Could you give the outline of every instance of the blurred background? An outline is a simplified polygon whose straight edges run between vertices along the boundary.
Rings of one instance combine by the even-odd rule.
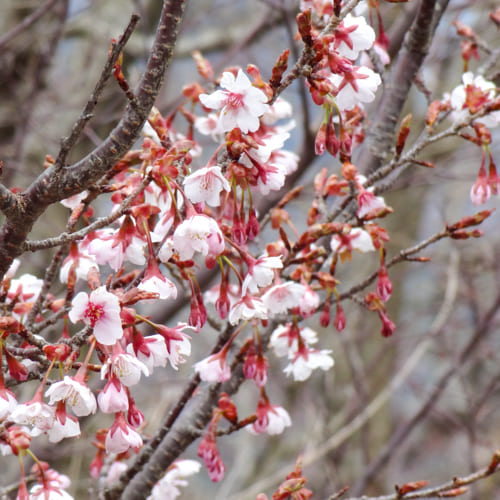
[[[481,226],[486,235],[478,240],[442,241],[423,252],[430,263],[403,263],[389,270],[395,288],[387,309],[398,328],[391,338],[381,338],[378,318],[354,302],[345,303],[347,327],[340,335],[333,327],[321,328],[315,315],[308,324],[319,333],[321,349],[333,349],[335,368],[327,372],[316,373],[305,383],[294,383],[283,374],[284,362],[269,354],[271,368],[267,391],[272,403],[285,407],[291,415],[293,426],[277,437],[249,435],[245,430],[217,440],[227,469],[223,483],[212,484],[204,470],[191,479],[183,498],[251,499],[260,491],[271,494],[293,468],[300,453],[314,498],[326,498],[348,484],[352,495],[378,495],[392,492],[395,484],[425,479],[436,485],[487,465],[494,451],[500,447],[500,378],[499,347],[500,247],[499,216],[497,212]],[[42,171],[46,155],[56,156],[62,136],[67,135],[84,106],[104,64],[112,38],[119,37],[134,11],[142,18],[124,53],[124,73],[133,88],[144,68],[162,4],[160,0],[56,1],[3,0],[0,5],[0,158],[3,162],[2,183],[23,189]],[[219,73],[225,66],[257,64],[266,80],[279,53],[291,46],[292,60],[301,47],[294,39],[298,0],[190,0],[173,64],[156,105],[164,116],[178,104],[183,85],[200,80],[191,57],[192,50],[199,49]],[[481,148],[456,137],[441,141],[423,151],[421,159],[435,163],[433,170],[412,166],[384,196],[395,212],[380,223],[389,231],[388,259],[454,222],[479,210],[468,199],[481,162]],[[499,29],[487,16],[497,5],[496,1],[451,0],[440,24],[419,77],[421,89],[412,88],[403,115],[413,114],[409,145],[423,129],[428,99],[438,99],[461,83],[463,64],[460,54],[460,40],[452,23],[456,19],[473,28],[484,43],[480,61],[471,61],[470,70],[475,71],[488,58],[487,47],[498,50]],[[316,134],[322,115],[297,81],[282,96],[293,104],[296,126],[286,148],[311,158],[297,183],[306,186],[301,197],[289,206],[295,226],[303,230],[312,197],[312,180],[322,167],[339,174],[341,164],[331,156],[313,158],[313,141],[304,147],[303,140]],[[71,477],[74,498],[87,498],[89,485],[88,465],[95,451],[89,444],[96,429],[113,423],[110,416],[89,419],[81,428],[87,439],[63,441],[55,450],[39,441],[37,455]],[[160,369],[132,393],[149,423],[145,433],[153,433],[191,375],[191,361],[178,370]],[[69,161],[78,160],[103,140],[122,114],[126,98],[112,80]],[[419,1],[402,4],[380,3],[394,58]],[[341,293],[377,269],[377,260],[356,255],[340,268]],[[54,236],[63,230],[69,212],[61,206],[51,207],[33,230],[32,238]],[[473,500],[500,498],[500,479],[494,476],[475,485],[462,498]],[[241,417],[255,412],[259,391],[248,381],[235,397]],[[52,251],[44,251],[22,256],[23,271],[42,276]],[[206,356],[217,335],[207,328],[193,340],[193,362]],[[186,314],[161,305],[148,312],[172,326]],[[11,457],[0,458],[3,487],[18,477],[17,466]],[[10,31],[42,8],[43,12],[30,26],[14,34]],[[500,135],[495,129],[491,149],[494,158],[500,162]],[[214,153],[213,143],[199,138],[206,147],[199,165]],[[489,76],[500,86],[500,68],[498,63]],[[499,208],[498,198],[492,197],[484,208]],[[188,451],[185,458],[196,458],[197,441]],[[22,389],[29,398],[34,386],[25,385]],[[369,119],[375,107],[366,106]]]

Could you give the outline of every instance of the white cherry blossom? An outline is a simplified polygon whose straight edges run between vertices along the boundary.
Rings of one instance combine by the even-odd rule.
[[[71,377],[65,376],[63,380],[55,383],[50,386],[44,395],[49,398],[49,403],[52,405],[57,402],[63,400],[71,407],[74,414],[80,417],[95,413],[97,407],[95,398],[89,387]]]
[[[191,202],[195,203],[204,202],[211,206],[215,207],[220,205],[220,195],[222,191],[230,192],[230,184],[223,175],[220,167],[216,166],[202,168],[191,174],[184,179],[184,192]]]
[[[268,110],[267,97],[262,91],[254,87],[244,72],[240,69],[236,77],[230,72],[224,72],[219,85],[225,90],[218,90],[209,95],[205,94],[201,94],[199,98],[201,102],[205,107],[217,110],[221,108],[220,121],[220,129],[225,132],[231,130],[236,127],[239,127],[243,133],[254,132],[258,129],[260,125],[259,118]]]

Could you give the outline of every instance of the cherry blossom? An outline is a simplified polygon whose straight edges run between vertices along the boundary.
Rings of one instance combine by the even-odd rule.
[[[317,350],[308,348],[305,346],[300,347],[295,356],[285,368],[284,371],[287,375],[292,375],[295,381],[303,381],[310,377],[313,370],[320,368],[325,371],[331,368],[334,364],[334,359],[330,356],[331,350]]]
[[[126,353],[121,352],[114,354],[102,365],[101,374],[101,380],[107,377],[111,374],[115,375],[120,381],[123,384],[128,387],[136,384],[140,381],[141,373],[144,373],[145,377],[149,375],[147,367],[133,355]]]
[[[98,264],[103,265],[108,264],[115,271],[122,267],[124,260],[128,261],[140,266],[146,264],[146,258],[144,253],[146,245],[145,241],[136,235],[130,235],[125,239],[120,233],[122,232],[107,228],[100,231],[96,231],[96,237],[91,240],[87,246],[88,253],[94,256]]]
[[[127,411],[129,408],[129,399],[125,387],[116,376],[112,375],[103,389],[99,394],[97,399],[100,409],[105,413],[114,413],[122,411]]]
[[[215,142],[221,142],[224,132],[221,127],[221,123],[218,116],[214,113],[210,113],[205,117],[200,117],[196,118],[194,125],[197,130],[202,134],[207,136],[210,135]]]
[[[238,126],[243,133],[254,132],[258,129],[260,124],[259,119],[268,109],[267,98],[263,92],[253,86],[248,78],[240,68],[236,77],[230,72],[224,72],[220,81],[220,85],[224,90],[218,90],[209,95],[205,94],[201,94],[199,98],[201,102],[205,107],[213,109],[221,109],[220,120],[220,127],[224,132],[229,131]]]
[[[193,215],[181,223],[176,229],[173,236],[173,245],[181,260],[191,259],[196,251],[205,256],[216,256],[224,251],[224,238],[220,229],[216,221],[210,217],[203,215]]]
[[[88,272],[93,268],[98,269],[97,262],[94,256],[89,254],[86,249],[80,247],[75,244],[71,246],[69,256],[64,260],[59,273],[59,278],[62,283],[67,283],[70,270],[72,266],[76,274],[76,278],[82,280],[87,280]]]
[[[275,405],[271,405],[267,398],[268,397],[260,397],[257,408],[257,420],[251,426],[245,427],[250,433],[259,434],[266,432],[270,435],[274,435],[281,434],[285,428],[291,426],[291,418],[287,411],[282,407]]]
[[[174,299],[177,297],[177,289],[174,283],[167,278],[157,269],[157,272],[150,272],[146,271],[145,277],[138,286],[138,289],[158,294],[158,298],[163,300]]]
[[[331,244],[332,251],[338,252],[341,258],[350,258],[353,250],[356,250],[363,253],[373,251],[375,251],[372,238],[368,232],[360,228],[354,228],[347,234],[337,234],[332,237]]]
[[[97,407],[95,397],[87,386],[71,377],[65,376],[63,380],[52,384],[46,392],[44,396],[49,397],[49,404],[53,405],[55,402],[62,401],[66,401],[77,416],[86,416],[95,413]]]
[[[129,344],[127,347],[127,352],[136,356],[138,360],[142,362],[147,367],[149,374],[152,374],[155,366],[165,366],[169,355],[164,337],[159,334],[143,337],[138,335],[134,337],[134,344]]]
[[[88,195],[88,192],[89,191],[85,190],[81,192],[68,198],[61,200],[60,203],[64,206],[71,209],[72,210],[76,208]]]
[[[300,327],[300,328],[292,323],[288,323],[285,325],[280,325],[271,333],[270,343],[276,356],[279,357],[287,356],[291,358],[295,356],[299,346],[299,340],[307,346],[313,345],[318,342],[317,332],[308,327]]]
[[[302,298],[306,290],[305,286],[299,283],[289,281],[273,286],[263,294],[262,299],[267,308],[272,315],[276,315],[285,312],[289,309],[299,306]]]
[[[228,318],[230,323],[234,325],[238,323],[241,320],[249,320],[254,318],[267,319],[268,315],[268,309],[262,300],[263,299],[246,294],[231,307]]]
[[[280,269],[284,266],[280,257],[275,257],[263,256],[258,259],[254,259],[249,256],[247,259],[248,272],[242,285],[242,294],[246,294],[247,290],[251,293],[257,293],[259,287],[265,287],[271,284],[274,277],[274,269]]]
[[[136,450],[143,446],[143,441],[140,435],[127,423],[123,413],[117,413],[113,424],[106,435],[105,443],[106,451],[109,453],[113,453],[117,454],[125,452],[130,448],[132,448]]]
[[[50,442],[55,443],[60,442],[62,439],[80,436],[81,432],[79,422],[77,418],[69,415],[67,415],[64,402],[59,403],[55,412],[53,424],[47,432],[48,438]]]
[[[469,112],[473,114],[480,110],[483,105],[493,100],[496,92],[496,86],[493,82],[486,80],[480,75],[476,76],[471,72],[467,72],[462,75],[462,80],[463,84],[456,87],[451,93],[450,98],[450,102],[453,109],[458,112],[454,116],[454,121],[459,121],[465,118],[464,114],[459,111],[467,108]],[[500,111],[495,111],[485,116],[480,117],[475,120],[491,128],[497,126],[500,122]]]
[[[194,460],[184,459],[186,460],[178,460],[171,466],[163,477],[154,487],[150,496],[147,497],[147,500],[174,500],[182,494],[178,487],[184,487],[188,485],[188,483],[184,478],[188,477],[199,472],[201,465],[200,463]]]
[[[40,401],[29,401],[19,405],[11,412],[9,419],[15,423],[22,425],[30,425],[34,427],[35,435],[41,432],[49,430],[52,427],[54,419],[54,408]]]
[[[354,60],[358,57],[359,52],[371,48],[375,41],[375,33],[372,27],[368,25],[364,17],[355,17],[348,13],[335,32],[335,38],[334,47],[340,55],[349,59]]]
[[[226,359],[226,351],[221,351],[218,353],[210,356],[194,364],[194,371],[200,375],[201,380],[208,382],[223,382],[227,380],[231,377],[231,371]]]
[[[355,66],[352,71],[342,75],[334,74],[330,76],[330,80],[333,85],[339,89],[336,98],[337,107],[342,110],[349,110],[360,103],[369,103],[373,101],[378,87],[381,83],[381,79],[379,75],[369,68],[362,66]]]
[[[230,192],[230,184],[222,174],[221,168],[216,166],[202,168],[191,174],[184,179],[184,192],[191,202],[195,203],[204,202],[211,206],[215,207],[220,205],[220,195],[222,191]]]
[[[74,323],[81,321],[93,328],[93,333],[97,341],[104,345],[112,345],[123,336],[123,330],[121,324],[119,299],[113,294],[109,292],[102,286],[91,292],[90,296],[85,292],[78,293],[72,300],[72,308],[68,315],[70,320]]]
[[[0,376],[0,421],[4,420],[5,418],[9,416],[11,412],[15,409],[17,405],[17,401],[14,393],[8,389],[3,387],[3,381]]]

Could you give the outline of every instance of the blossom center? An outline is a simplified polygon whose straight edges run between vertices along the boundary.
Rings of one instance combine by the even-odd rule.
[[[84,313],[84,317],[88,319],[93,328],[97,322],[104,314],[104,309],[102,305],[89,302],[87,307]]]
[[[230,108],[232,109],[236,109],[242,107],[244,104],[243,99],[244,95],[236,92],[231,92],[227,94],[227,97],[224,104]]]

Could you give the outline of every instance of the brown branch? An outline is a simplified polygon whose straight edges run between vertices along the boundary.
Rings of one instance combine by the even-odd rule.
[[[105,174],[132,146],[139,136],[143,125],[154,103],[163,82],[165,72],[171,61],[186,1],[182,0],[168,0],[164,4],[155,40],[148,60],[146,72],[143,76],[136,91],[137,105],[132,103],[128,104],[120,121],[103,143],[87,156],[72,166],[64,169],[51,166],[19,196],[18,209],[6,221],[0,231],[0,278],[4,275],[14,258],[22,253],[23,244],[33,225],[49,205],[80,192]]]

